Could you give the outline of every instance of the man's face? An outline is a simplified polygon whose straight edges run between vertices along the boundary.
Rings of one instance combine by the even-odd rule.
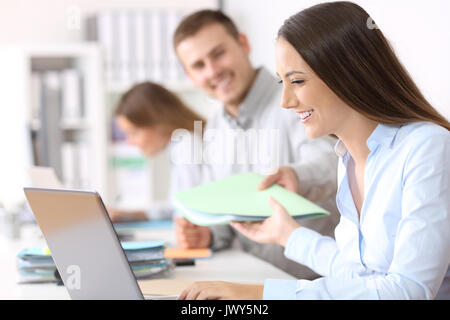
[[[225,27],[218,23],[214,23],[205,26],[196,33],[180,42],[176,48],[177,55],[180,59],[189,78],[193,81],[194,85],[203,89],[208,94],[226,104],[238,104],[242,102],[253,81],[253,70],[249,58],[250,48],[246,37],[241,34],[237,40],[226,31]]]

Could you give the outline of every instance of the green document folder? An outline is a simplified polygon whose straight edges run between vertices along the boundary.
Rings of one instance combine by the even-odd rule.
[[[180,192],[174,195],[174,205],[188,220],[197,225],[205,225],[225,224],[231,221],[258,221],[263,220],[272,215],[273,211],[269,204],[269,197],[271,196],[281,204],[289,213],[292,217],[311,218],[329,215],[329,212],[297,194],[287,190],[276,184],[262,191],[256,189],[264,177],[255,173],[246,173],[232,176]]]

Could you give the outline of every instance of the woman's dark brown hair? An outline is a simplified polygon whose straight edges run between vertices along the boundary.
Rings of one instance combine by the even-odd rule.
[[[185,105],[178,96],[160,85],[150,82],[143,82],[134,86],[121,97],[115,112],[116,117],[120,115],[125,117],[136,126],[141,127],[145,127],[157,125],[161,125],[173,130],[181,128],[194,132],[194,121],[202,121],[204,126],[205,120]]]
[[[386,39],[365,10],[353,3],[345,1],[319,4],[304,10],[288,18],[279,30],[277,38],[281,38],[289,42],[297,51],[317,75],[337,96],[351,107],[368,118],[383,124],[400,125],[412,122],[427,121],[437,124],[450,130],[450,123],[434,109],[422,94],[406,70],[399,61]]]

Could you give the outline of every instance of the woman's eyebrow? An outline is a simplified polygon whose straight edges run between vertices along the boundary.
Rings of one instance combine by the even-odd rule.
[[[294,74],[305,74],[304,72],[300,71],[289,71],[291,72],[287,72],[285,75],[286,78]]]
[[[287,72],[285,75],[286,78],[294,74],[305,74],[304,72],[300,71],[289,71],[291,72]],[[281,78],[277,72],[275,73],[278,78]]]

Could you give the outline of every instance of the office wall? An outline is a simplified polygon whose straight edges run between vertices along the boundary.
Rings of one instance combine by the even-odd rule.
[[[203,0],[40,0],[0,0],[0,44],[31,42],[38,43],[53,42],[76,42],[84,39],[84,17],[94,13],[102,8],[136,8],[189,6],[193,8],[217,6],[217,2],[222,2],[226,11],[249,37],[252,48],[251,57],[255,65],[264,65],[274,72],[274,45],[276,32],[286,18],[302,9],[321,2],[316,0]],[[450,0],[354,0],[367,10],[391,42],[398,55],[426,96],[440,112],[450,119],[450,15]],[[24,116],[13,106],[2,104],[0,108],[0,116],[4,119],[0,123],[0,149],[3,153],[0,162],[0,167],[5,168],[0,174],[3,181],[12,181],[20,187],[24,177],[12,174],[11,166],[24,167],[28,164],[29,153],[23,143],[25,135],[19,126],[11,127]],[[16,78],[17,70],[11,70],[11,79],[2,84],[3,88],[10,87]],[[8,101],[6,96],[15,94],[14,90],[3,90],[2,101]],[[80,26],[76,25],[76,14],[80,15]],[[12,189],[9,183],[5,183],[5,191]],[[7,70],[8,64],[5,60],[2,72]]]
[[[398,55],[426,96],[440,111],[450,119],[450,15],[450,0],[354,0],[367,10],[391,42]],[[0,29],[0,44],[31,41],[36,42],[60,42],[81,41],[84,36],[83,22],[79,29],[70,24],[70,20],[78,9],[82,17],[93,13],[102,8],[138,7],[192,6],[192,8],[205,7],[217,5],[217,0],[128,0],[41,0],[37,1],[23,0],[0,0],[0,19],[2,27]],[[240,28],[248,34],[253,49],[251,57],[255,64],[267,66],[270,70],[275,71],[273,46],[276,32],[286,18],[302,9],[321,2],[316,0],[223,0],[224,10],[235,19]]]
[[[450,120],[450,1],[446,0],[354,0],[368,12],[391,43],[399,57],[425,95],[436,108]],[[257,65],[264,65],[275,72],[274,61],[274,46],[276,34],[285,19],[299,11],[310,6],[325,1],[309,0],[225,0],[224,9],[236,22],[243,32],[249,36],[252,47],[251,59]]]
[[[11,43],[32,41],[33,42],[66,42],[83,40],[84,36],[84,30],[83,21],[84,17],[92,14],[101,9],[126,8],[174,8],[179,7],[184,8],[217,7],[218,0],[191,0],[187,1],[183,0],[0,0],[0,19],[1,23],[0,34],[0,43]],[[81,24],[78,29],[76,21],[78,13],[81,18]]]
[[[11,207],[19,204],[23,199],[22,187],[28,184],[28,176],[26,170],[32,163],[32,155],[24,109],[28,101],[22,90],[24,86],[24,75],[31,71],[23,63],[20,55],[13,51],[7,52],[4,48],[11,44],[33,44],[39,47],[49,43],[54,44],[62,43],[69,44],[75,44],[85,39],[85,18],[103,9],[138,8],[165,9],[169,8],[196,9],[202,7],[217,7],[218,0],[61,0],[0,0],[0,69],[3,75],[0,79],[1,88],[0,93],[0,146],[0,208],[4,205]],[[166,190],[165,180],[160,183],[160,189]],[[164,168],[164,172],[169,170],[168,162]]]
[[[391,42],[398,55],[426,96],[440,111],[450,119],[450,15],[450,0],[354,0],[367,10]],[[79,29],[70,25],[70,19],[78,9],[82,17],[103,8],[138,7],[191,6],[195,8],[202,6],[208,7],[217,4],[217,0],[192,0],[188,1],[174,0],[43,0],[36,1],[24,0],[0,0],[0,19],[2,27],[0,29],[0,44],[14,42],[66,42],[82,40],[84,35],[83,23]],[[251,57],[255,64],[266,66],[274,72],[274,57],[273,46],[276,33],[279,27],[286,18],[302,9],[320,2],[316,0],[223,0],[224,10],[234,18],[241,29],[248,34],[253,49]]]

